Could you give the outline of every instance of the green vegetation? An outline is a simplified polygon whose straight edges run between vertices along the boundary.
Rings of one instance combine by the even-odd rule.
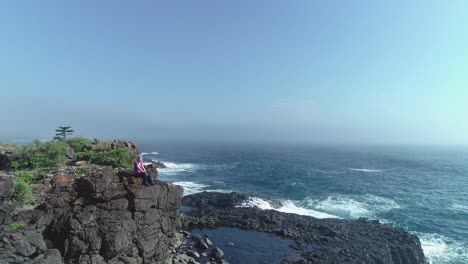
[[[74,170],[75,174],[80,175],[87,174],[88,172],[88,170],[84,168],[74,168]]]
[[[114,146],[112,149],[108,150],[101,151],[96,153],[96,157],[91,161],[98,164],[107,165],[114,167],[123,167],[130,168],[131,166],[129,153],[127,152],[125,148],[117,146]]]
[[[84,149],[83,151],[75,153],[77,159],[80,160],[94,161],[96,158],[96,152],[92,150]]]
[[[18,174],[15,181],[13,185],[15,190],[15,192],[13,196],[13,200],[19,202],[20,202],[26,205],[35,205],[36,201],[29,184],[35,178],[32,172],[24,171]]]
[[[90,150],[93,143],[92,141],[83,137],[77,137],[75,138],[69,139],[66,141],[74,151],[76,153],[78,153],[86,150]]]
[[[56,141],[42,142],[38,140],[34,140],[33,144],[22,146],[18,154],[15,159],[11,164],[12,169],[24,169],[31,168],[33,169],[45,167],[53,167],[57,166],[66,162],[67,160],[65,153],[68,146],[65,142],[60,141]]]
[[[24,228],[25,226],[26,228],[26,224],[24,223],[12,223],[7,225],[6,224],[6,228],[13,231]]]
[[[48,175],[46,171],[42,170],[37,172],[36,180],[39,180],[47,178]]]
[[[56,134],[53,140],[66,140],[66,136],[69,135],[73,135],[71,134],[75,131],[71,129],[71,126],[59,126],[56,130],[55,128]]]

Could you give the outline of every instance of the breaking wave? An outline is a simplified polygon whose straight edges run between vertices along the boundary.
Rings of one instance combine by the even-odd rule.
[[[166,167],[159,170],[162,175],[172,175],[180,173],[188,173],[193,172],[200,169],[204,167],[203,165],[190,163],[181,163],[167,162],[163,162]],[[157,160],[152,160],[155,161]]]
[[[352,171],[365,172],[383,172],[383,170],[375,169],[364,169],[354,168],[350,168],[348,169]]]
[[[341,218],[354,219],[361,217],[376,218],[377,214],[401,208],[400,205],[391,199],[369,194],[365,195],[350,196],[346,195],[337,195],[329,196],[322,200],[318,200],[309,198],[304,201],[304,207],[310,208],[341,217]]]
[[[437,234],[415,233],[420,239],[423,250],[425,255],[429,261],[430,264],[457,264],[468,263],[468,251],[467,246],[459,242]]]

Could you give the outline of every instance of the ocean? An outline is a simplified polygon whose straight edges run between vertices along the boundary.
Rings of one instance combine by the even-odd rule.
[[[377,219],[384,223],[403,228],[419,237],[426,255],[432,264],[468,264],[468,148],[444,147],[419,147],[401,146],[397,147],[357,146],[330,146],[268,145],[162,144],[147,143],[140,145],[145,162],[156,161],[163,161],[168,168],[160,170],[159,180],[170,181],[182,186],[186,195],[204,191],[233,192],[241,192],[249,194],[251,198],[244,206],[254,206],[264,209],[270,209],[322,218],[332,218],[355,219],[362,217]],[[273,209],[264,198],[270,198],[282,201],[283,207]]]

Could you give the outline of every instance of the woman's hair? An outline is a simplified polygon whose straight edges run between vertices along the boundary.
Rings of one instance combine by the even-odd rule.
[[[137,158],[137,160],[142,160],[142,156],[140,154]]]

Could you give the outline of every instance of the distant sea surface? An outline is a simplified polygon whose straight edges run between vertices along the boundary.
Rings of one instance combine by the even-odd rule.
[[[284,204],[278,211],[313,216],[319,218],[332,218],[355,219],[361,217],[376,219],[388,224],[403,228],[419,236],[426,255],[432,264],[468,264],[468,149],[459,148],[417,147],[340,147],[256,145],[141,144],[144,160],[148,162],[155,160],[164,162],[169,168],[160,170],[160,179],[173,182],[183,187],[185,195],[204,191],[235,192],[248,193],[252,199],[243,206],[254,206],[264,209],[273,209],[263,198],[267,197],[279,200]]]

